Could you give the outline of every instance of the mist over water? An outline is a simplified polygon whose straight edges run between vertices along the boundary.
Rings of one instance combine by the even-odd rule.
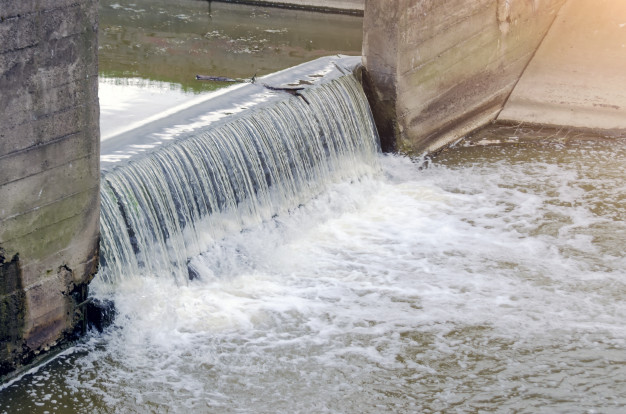
[[[381,172],[336,183],[308,203],[215,243],[191,262],[201,277],[183,285],[165,278],[128,277],[114,287],[95,283],[95,294],[115,299],[118,313],[115,325],[101,335],[94,334],[71,352],[1,391],[4,412],[217,412],[221,413],[260,412],[547,412],[623,412],[626,402],[626,289],[623,244],[626,234],[625,188],[626,145],[619,141],[580,141],[565,145],[461,147],[448,152],[427,165],[398,156],[380,156]]]

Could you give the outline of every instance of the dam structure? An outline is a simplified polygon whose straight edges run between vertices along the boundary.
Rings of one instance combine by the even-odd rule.
[[[379,150],[412,154],[434,153],[492,123],[508,125],[547,125],[557,128],[591,129],[605,136],[623,136],[626,126],[623,75],[626,65],[623,54],[626,13],[623,3],[610,0],[493,0],[441,2],[422,0],[377,1],[284,0],[243,2],[330,11],[364,10],[362,59],[336,56],[230,88],[184,108],[119,129],[100,144],[97,80],[97,0],[53,1],[40,0],[30,2],[2,1],[0,11],[0,96],[2,105],[0,147],[0,376],[19,370],[50,350],[73,341],[82,331],[88,286],[101,263],[99,282],[120,283],[127,275],[144,274],[171,278],[181,285],[201,276],[202,260],[194,260],[216,240],[305,205],[333,182],[366,177],[378,168]],[[362,61],[365,95],[351,71]]]
[[[112,283],[142,274],[152,277],[169,277],[184,285],[199,274],[190,260],[207,250],[212,244],[233,232],[239,232],[304,205],[334,182],[352,179],[377,172],[378,136],[365,95],[353,72],[360,61],[358,57],[330,57],[316,60],[218,93],[204,102],[106,140],[102,147],[101,269],[97,277]],[[306,85],[298,88],[290,87],[277,91],[275,85]]]
[[[622,75],[626,70],[623,48],[626,43],[626,4],[620,0],[491,0],[442,2],[421,0],[380,1],[366,0],[364,21],[363,64],[366,69],[365,82],[384,150],[419,154],[436,152],[487,125],[530,125],[594,131],[601,136],[626,136],[626,89]]]

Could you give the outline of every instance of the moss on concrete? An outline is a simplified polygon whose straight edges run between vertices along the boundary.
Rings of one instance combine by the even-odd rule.
[[[75,306],[82,296],[74,294],[78,288],[82,293],[96,269],[98,249],[99,187],[99,122],[97,68],[97,0],[20,1],[10,0],[2,2],[3,20],[0,24],[0,93],[5,110],[0,111],[0,161],[5,168],[0,168],[0,246],[3,250],[0,262],[0,376],[6,378],[6,374],[25,365],[37,355],[63,343],[71,336],[80,313]]]
[[[18,254],[7,262],[4,256],[4,252],[0,247],[0,359],[0,377],[1,377],[14,370],[18,365],[21,358],[21,354],[23,343],[23,333],[26,309],[25,308],[25,294],[22,288],[22,276]]]

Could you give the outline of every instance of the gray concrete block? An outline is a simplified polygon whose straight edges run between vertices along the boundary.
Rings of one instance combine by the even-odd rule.
[[[80,2],[76,0],[24,0],[20,1],[10,0],[0,0],[0,16],[5,18],[10,17],[21,16],[48,10],[64,8]],[[83,3],[90,4],[94,2],[93,0],[81,2]]]
[[[75,297],[69,294],[75,287],[87,284],[97,268],[99,208],[99,117],[97,91],[97,0],[0,0],[0,198],[0,250],[4,257],[19,257],[20,283],[5,279],[0,300],[16,314],[20,308],[23,316],[22,329],[11,331],[10,338],[0,353],[0,377],[36,354],[63,340],[76,322]],[[9,274],[8,265],[1,264],[5,276]],[[4,312],[2,320],[12,317]]]
[[[447,2],[416,0],[401,0],[394,2],[380,2],[367,0],[365,11],[363,61],[371,80],[370,104],[378,98],[377,111],[386,115],[377,121],[384,147],[392,148],[412,153],[433,151],[461,137],[495,118],[550,25],[564,0],[553,0],[540,3],[521,0],[454,0]],[[384,21],[382,25],[376,19]]]
[[[0,39],[5,40],[0,45],[0,54],[19,49],[30,47],[37,45],[40,41],[38,34],[37,19],[35,15],[29,15],[25,17],[9,17],[0,22]]]
[[[60,266],[68,266],[73,272],[73,283],[77,285],[89,282],[97,269],[98,259],[98,248],[99,236],[95,235],[89,239],[81,236],[87,230],[97,230],[99,223],[99,214],[84,215],[76,215],[57,223],[63,225],[60,232],[52,226],[41,228],[20,238],[13,241],[12,245],[19,246],[24,252],[37,253],[33,260],[22,263],[23,281],[24,288],[37,283],[42,278],[47,277]],[[55,233],[59,242],[53,242]],[[32,242],[39,243],[34,245],[27,244]]]
[[[626,3],[604,0],[580,0],[569,2],[563,6],[553,26],[515,88],[497,120],[507,122],[539,124],[601,130],[610,135],[623,135],[626,130],[626,83],[623,78],[626,71]]]
[[[87,123],[89,119],[97,120],[98,114],[98,105],[93,105],[79,106],[53,113],[29,122],[25,122],[10,129],[0,131],[0,154],[7,154],[26,150],[30,147],[37,145],[41,145],[51,141],[56,141],[60,138],[75,134],[83,130],[88,127]],[[89,134],[93,134],[92,128]]]
[[[26,345],[35,355],[47,350],[64,339],[64,334],[71,330],[71,321],[73,317],[71,298],[67,293],[69,279],[66,275],[65,268],[61,267],[57,271],[57,275],[41,280],[35,285],[25,289],[26,307],[29,315],[24,326],[24,334]]]
[[[0,192],[3,196],[0,200],[0,218],[9,218],[54,202],[63,198],[67,195],[78,193],[94,187],[99,180],[98,163],[95,154],[87,157],[76,159],[57,167],[51,168],[40,173],[26,177],[20,180],[10,182],[0,187]]]
[[[88,190],[74,194],[69,195],[64,198],[54,202],[4,220],[0,221],[0,241],[16,246],[19,244],[26,244],[16,242],[15,240],[43,228],[51,226],[73,217],[82,213],[85,209],[95,207],[92,205],[93,193],[92,188]],[[24,253],[27,250],[19,249]],[[25,246],[26,249],[31,247]]]

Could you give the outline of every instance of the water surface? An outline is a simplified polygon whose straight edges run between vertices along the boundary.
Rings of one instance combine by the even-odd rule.
[[[214,243],[207,252],[192,259],[201,276],[185,285],[163,278],[129,276],[113,288],[96,280],[91,288],[95,295],[114,299],[119,313],[114,325],[102,334],[94,333],[46,366],[35,369],[0,390],[0,413],[156,413],[181,412],[252,413],[296,412],[347,413],[414,412],[623,413],[626,407],[626,258],[623,247],[626,236],[626,141],[552,136],[548,142],[522,142],[505,132],[459,145],[427,163],[397,156],[379,156],[380,172],[336,183],[304,205]],[[196,1],[102,1],[100,27],[101,91],[109,94],[103,105],[103,126],[116,127],[186,102],[221,85],[193,81],[196,72],[243,77],[275,71],[321,55],[360,52],[360,18]]]
[[[275,72],[319,57],[337,54],[360,55],[362,40],[362,17],[321,13],[297,10],[239,5],[230,3],[189,0],[102,0],[100,7],[99,57],[100,75],[104,77],[127,78],[137,77],[182,85],[183,90],[197,92],[214,88],[214,85],[195,81],[195,74],[215,75],[236,78],[251,78],[255,73],[259,76]]]
[[[230,85],[223,82],[208,82],[194,80],[197,74],[226,77],[245,80],[282,70],[320,57],[339,54],[360,55],[362,39],[362,17],[195,0],[101,0],[99,11],[99,94],[101,109],[101,136],[107,139],[131,125],[169,110],[174,106],[191,104],[197,96]]]
[[[626,278],[623,242],[626,238],[625,198],[626,146],[624,141],[575,140],[566,144],[540,145],[509,144],[460,146],[427,165],[396,156],[380,156],[382,171],[375,176],[339,183],[309,203],[250,230],[228,237],[194,260],[202,276],[184,287],[165,279],[129,278],[112,292],[97,283],[94,291],[114,295],[119,314],[115,326],[102,335],[93,334],[74,351],[1,391],[5,412],[171,412],[424,412],[621,413],[626,406]]]

